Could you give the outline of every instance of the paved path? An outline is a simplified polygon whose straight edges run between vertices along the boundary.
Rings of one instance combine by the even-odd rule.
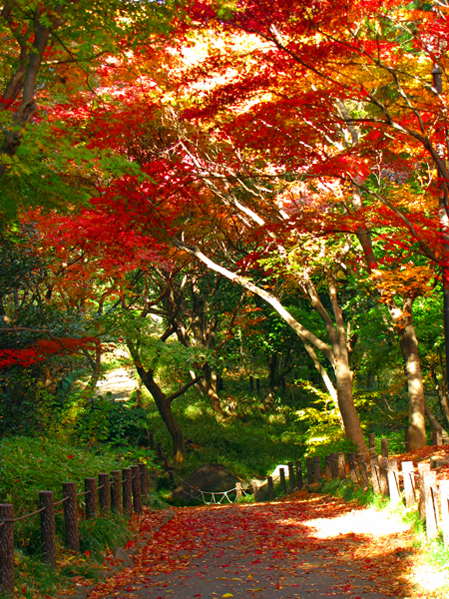
[[[383,533],[381,524],[372,521],[374,512],[355,509],[342,502],[319,496],[303,496],[293,501],[232,506],[176,509],[174,517],[159,530],[136,557],[136,567],[124,570],[120,575],[100,585],[90,595],[90,599],[147,599],[234,598],[283,599],[344,596],[349,599],[381,599],[385,597],[418,597],[404,586],[410,547],[409,534],[396,522],[387,522]],[[142,532],[151,527],[151,521],[143,519]],[[369,533],[362,532],[365,525]]]

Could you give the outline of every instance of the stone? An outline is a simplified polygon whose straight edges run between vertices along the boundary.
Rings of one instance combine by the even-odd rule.
[[[200,466],[184,479],[184,490],[181,486],[173,491],[173,497],[183,501],[188,501],[191,499],[202,499],[199,490],[207,492],[206,500],[210,502],[211,498],[210,493],[218,493],[228,491],[235,488],[237,482],[241,482],[243,488],[248,487],[248,483],[239,478],[222,464],[213,463],[209,463]]]
[[[116,559],[120,561],[124,567],[134,567],[134,562],[129,555],[123,548],[120,547],[115,550],[114,555],[114,559]]]

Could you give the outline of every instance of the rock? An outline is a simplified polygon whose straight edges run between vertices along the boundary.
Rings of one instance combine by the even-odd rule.
[[[261,502],[268,501],[269,499],[268,483],[267,480],[263,480],[255,479],[251,483],[256,483],[257,487],[256,493],[254,498],[256,502]]]
[[[237,482],[241,482],[243,486],[248,485],[223,465],[214,463],[208,463],[199,467],[184,479],[184,488],[180,487],[173,492],[173,497],[185,502],[191,499],[201,499],[200,490],[210,493],[218,493],[228,491],[235,488]],[[210,502],[211,496],[207,494],[206,499]]]
[[[122,562],[123,567],[134,567],[134,563],[130,556],[129,555],[123,548],[120,547],[115,550],[114,554],[114,558]]]

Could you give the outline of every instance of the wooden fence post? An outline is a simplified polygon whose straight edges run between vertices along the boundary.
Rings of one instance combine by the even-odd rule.
[[[132,482],[133,504],[134,510],[138,515],[142,515],[142,503],[140,481],[140,471],[138,465],[131,465],[132,477]]]
[[[401,466],[402,466],[404,493],[407,507],[410,507],[414,505],[416,501],[415,492],[415,483],[413,461],[404,461]]]
[[[85,479],[85,489],[86,493],[85,497],[86,507],[86,519],[92,519],[96,518],[97,506],[97,490],[96,479],[93,477],[89,477]]]
[[[440,480],[439,485],[440,494],[441,514],[441,526],[443,534],[443,541],[446,548],[449,544],[449,480]]]
[[[141,490],[142,498],[145,503],[148,501],[149,489],[149,481],[148,468],[145,463],[139,463],[140,478],[141,486]]]
[[[8,596],[14,596],[14,522],[6,522],[0,526],[0,591]],[[13,504],[0,504],[0,520],[14,520]]]
[[[346,478],[346,470],[345,455],[343,452],[339,452],[341,453],[338,453],[338,476],[340,480],[345,480]]]
[[[384,438],[382,438],[381,441],[381,449],[382,457],[388,458],[389,456],[388,443],[388,439]]]
[[[54,503],[54,495],[53,491],[39,491],[39,509],[46,508],[41,513],[41,530],[42,548],[45,561],[52,567],[56,568],[56,537],[55,526]]]
[[[267,479],[268,487],[268,495],[269,501],[274,501],[274,488],[273,479],[270,475]]]
[[[398,505],[401,501],[399,481],[399,476],[398,469],[397,460],[393,458],[384,458],[388,460],[387,462],[387,473],[390,501],[391,505],[394,506]]]
[[[309,485],[313,484],[314,480],[314,472],[313,457],[307,457],[306,459],[307,473],[307,484]]]
[[[405,446],[405,453],[411,452],[410,451],[410,441],[409,428],[406,427],[404,430]]]
[[[436,471],[428,471],[424,473],[424,484],[425,506],[426,530],[427,539],[431,539],[436,537],[438,533],[437,526],[437,507],[436,503],[437,499],[436,488]]]
[[[124,514],[130,518],[132,515],[132,472],[130,468],[126,468],[122,470],[123,482],[123,510]]]
[[[362,484],[365,488],[369,486],[368,469],[366,458],[366,456],[362,454],[361,454],[357,456],[359,466],[360,476]]]
[[[242,500],[243,496],[242,488],[242,484],[240,482],[236,482],[236,499],[237,501]]]
[[[426,515],[425,506],[425,488],[424,479],[425,473],[430,471],[430,463],[418,463],[418,477],[419,499],[419,510],[421,518],[425,519]]]
[[[102,513],[106,513],[110,511],[111,505],[111,498],[110,477],[108,473],[99,473],[99,501],[100,509]]]
[[[374,494],[379,494],[381,489],[380,485],[379,476],[379,465],[377,455],[371,455],[370,457],[371,473],[371,477]]]
[[[358,484],[358,478],[357,467],[355,459],[355,453],[349,453],[348,456],[348,461],[351,481],[356,484],[357,482]]]
[[[114,512],[121,513],[122,511],[122,493],[121,474],[120,470],[115,470],[111,472],[112,477],[111,492],[111,507]]]
[[[439,446],[443,445],[442,432],[442,431],[433,430],[432,432],[431,441],[431,445],[435,446]]]
[[[370,456],[376,454],[375,445],[375,435],[374,433],[370,433],[369,436],[369,450]]]
[[[303,481],[302,468],[302,464],[300,460],[296,460],[296,474],[297,486],[298,490],[302,490],[303,488]]]
[[[325,474],[328,479],[332,478],[331,460],[331,456],[330,455],[326,455],[325,458]]]
[[[289,461],[287,465],[288,465],[289,479],[289,493],[293,493],[294,490],[296,485],[295,482],[295,478],[294,471],[293,462]]]
[[[380,457],[379,462],[379,478],[380,490],[383,497],[388,497],[389,490],[388,483],[387,471],[388,463],[388,458]]]
[[[76,492],[76,482],[63,482],[63,497],[68,498],[64,503],[64,516],[65,528],[66,544],[67,548],[78,553],[80,549],[79,537],[77,501]]]
[[[320,457],[318,456],[314,456],[314,481],[318,483],[321,477],[321,470]]]
[[[279,470],[280,476],[281,490],[283,494],[286,494],[287,492],[285,475],[285,471],[284,468],[280,468]]]
[[[338,454],[336,453],[331,453],[330,456],[331,462],[331,466],[332,478],[334,479],[338,478]]]

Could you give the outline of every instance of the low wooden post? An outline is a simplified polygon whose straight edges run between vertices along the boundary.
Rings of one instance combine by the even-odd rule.
[[[134,510],[138,515],[142,515],[142,500],[141,496],[140,475],[139,465],[131,465],[132,477],[132,482],[133,504]]]
[[[296,467],[296,474],[297,486],[298,490],[302,490],[303,488],[303,481],[302,468],[302,464],[300,460],[297,460],[295,465]]]
[[[414,505],[416,501],[415,492],[415,482],[413,462],[411,461],[405,461],[401,463],[402,468],[403,478],[404,492],[406,504],[407,507],[410,507]]]
[[[274,501],[274,488],[273,479],[270,475],[267,479],[268,489],[268,495],[269,501]]]
[[[121,513],[122,511],[122,493],[121,474],[121,470],[115,470],[111,472],[112,477],[111,492],[111,507],[114,512]]]
[[[439,483],[440,498],[441,512],[441,525],[443,536],[443,541],[446,548],[449,544],[449,480],[441,480]]]
[[[358,483],[358,478],[357,467],[355,457],[355,453],[349,453],[348,456],[348,461],[351,481],[355,484]]]
[[[148,500],[149,490],[149,478],[148,469],[147,465],[143,463],[139,463],[140,478],[142,499],[146,504]]]
[[[313,484],[314,480],[314,470],[313,459],[312,457],[308,457],[306,458],[307,472],[307,484],[309,485]]]
[[[237,501],[242,500],[243,496],[242,488],[242,484],[240,482],[236,482],[236,499]]]
[[[432,432],[431,441],[431,445],[434,446],[439,446],[443,445],[442,432],[441,430],[433,430]]]
[[[52,567],[56,568],[56,538],[55,525],[54,502],[54,495],[53,491],[39,491],[39,509],[46,508],[41,513],[41,530],[42,548],[45,561]]]
[[[334,479],[338,478],[338,454],[336,453],[331,453],[330,457],[331,461],[331,466],[332,478]]]
[[[430,463],[418,463],[418,477],[419,499],[419,510],[421,518],[425,519],[426,515],[425,508],[425,488],[424,479],[425,473],[430,471]]]
[[[332,478],[331,460],[331,456],[330,455],[326,455],[325,458],[325,475],[328,479]]]
[[[111,496],[110,481],[110,477],[108,473],[99,473],[99,501],[100,509],[102,513],[109,513],[111,506]]]
[[[388,443],[388,439],[384,438],[382,438],[381,441],[381,449],[382,457],[388,458],[389,456]]]
[[[379,476],[379,464],[378,460],[377,455],[370,455],[371,475],[371,479],[374,493],[379,494],[381,490]]]
[[[388,458],[380,457],[379,462],[379,478],[380,490],[383,497],[388,497],[389,492],[387,472]]]
[[[367,459],[366,461],[366,456],[362,454],[361,454],[357,456],[359,467],[360,476],[362,484],[365,488],[369,486],[368,470]]]
[[[76,490],[76,482],[63,482],[63,497],[68,499],[63,503],[64,509],[65,535],[66,539],[66,547],[72,551],[79,552],[80,548],[79,538],[78,517]]]
[[[314,456],[314,481],[318,483],[321,477],[321,470],[320,457],[318,456]]]
[[[14,524],[12,521],[14,518],[14,510],[12,504],[0,504],[0,521],[9,520],[12,522],[6,522],[0,526],[0,591],[7,596],[14,597]]]
[[[405,447],[405,451],[406,453],[410,452],[410,441],[409,428],[406,427],[404,430]]]
[[[401,501],[399,482],[399,477],[397,460],[393,458],[383,458],[387,460],[387,475],[390,500],[391,505],[394,506],[398,505]]]
[[[279,470],[280,476],[281,490],[283,494],[286,494],[287,492],[285,475],[285,471],[284,468],[280,468]]]
[[[133,508],[132,499],[132,473],[131,468],[126,468],[122,470],[123,484],[123,513],[129,517],[133,516],[132,515],[132,506]]]
[[[369,451],[370,455],[374,455],[376,454],[375,445],[375,435],[374,433],[370,433],[369,436]]]
[[[426,525],[426,533],[428,540],[436,537],[438,533],[437,526],[436,486],[436,471],[428,471],[424,473],[423,481],[424,483],[425,511]]]
[[[294,490],[296,485],[295,482],[295,478],[294,471],[293,462],[289,461],[287,465],[288,465],[289,479],[289,493],[293,493]]]
[[[95,519],[97,511],[97,491],[96,478],[92,477],[85,478],[85,488],[86,496],[85,494],[86,510],[86,519]]]
[[[345,480],[346,478],[346,470],[345,455],[343,452],[339,452],[341,453],[338,453],[338,476],[340,480]]]

